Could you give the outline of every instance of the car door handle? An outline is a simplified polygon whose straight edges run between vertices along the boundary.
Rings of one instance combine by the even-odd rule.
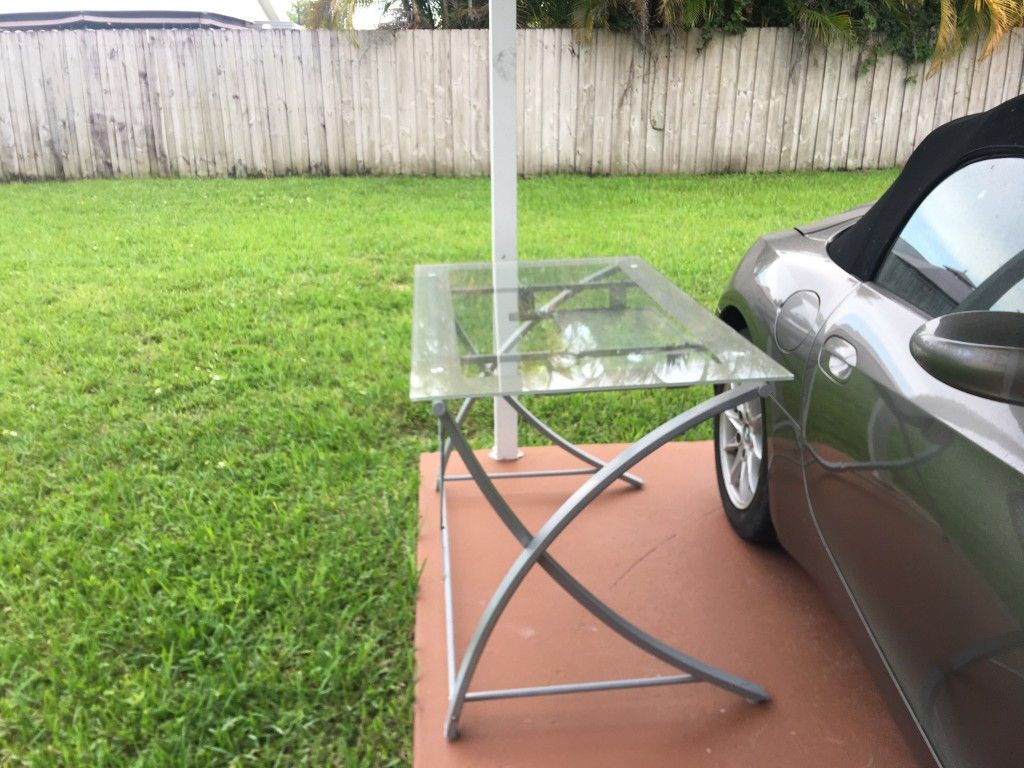
[[[857,365],[858,360],[856,348],[849,341],[838,335],[832,335],[826,339],[821,350],[818,363],[821,370],[830,378],[839,383],[844,383],[849,379]]]

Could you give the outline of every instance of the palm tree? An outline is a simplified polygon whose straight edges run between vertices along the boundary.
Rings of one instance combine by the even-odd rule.
[[[940,21],[936,39],[933,69],[960,52],[966,43],[977,35],[986,35],[986,40],[981,59],[990,55],[1008,31],[1024,22],[1024,0],[939,0],[940,12]]]

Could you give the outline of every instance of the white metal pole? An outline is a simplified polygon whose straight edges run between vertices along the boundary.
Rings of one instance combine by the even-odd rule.
[[[518,284],[517,252],[516,39],[516,0],[492,0],[489,4],[490,126],[492,273],[495,290],[494,337],[496,352],[517,326],[514,316],[518,309],[518,297],[515,289]],[[494,446],[491,456],[502,461],[519,458],[517,413],[506,403],[496,398],[494,402]],[[514,365],[504,372],[499,361],[499,375],[515,376]]]

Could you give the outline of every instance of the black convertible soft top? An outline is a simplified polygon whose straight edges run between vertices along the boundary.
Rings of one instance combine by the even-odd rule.
[[[873,278],[875,271],[895,239],[922,199],[949,174],[966,164],[985,157],[1024,155],[1024,95],[1012,99],[988,111],[959,118],[941,126],[930,133],[912,153],[903,170],[888,190],[861,219],[829,244],[828,253],[837,264],[856,277],[867,280]]]

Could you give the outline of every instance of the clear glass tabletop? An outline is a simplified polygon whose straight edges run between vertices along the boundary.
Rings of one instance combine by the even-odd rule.
[[[419,400],[687,386],[692,384],[782,380],[790,378],[789,372],[726,325],[637,256],[572,260],[520,262],[492,269],[492,263],[418,265],[415,272],[412,365],[409,397]]]

